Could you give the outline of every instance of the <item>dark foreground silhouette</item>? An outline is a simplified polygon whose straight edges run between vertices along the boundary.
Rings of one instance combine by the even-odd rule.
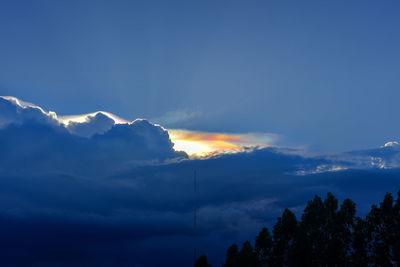
[[[400,190],[395,201],[391,194],[387,193],[379,206],[373,205],[367,215],[363,218],[356,216],[356,204],[351,200],[346,198],[338,208],[338,200],[329,192],[324,200],[316,195],[313,200],[309,201],[303,212],[300,222],[297,220],[295,214],[288,209],[284,210],[282,216],[278,218],[271,235],[267,228],[263,228],[256,238],[254,248],[247,240],[240,249],[235,243],[229,247],[226,254],[226,259],[223,267],[299,266],[400,266]],[[209,267],[206,256],[202,255],[195,263],[195,267]]]

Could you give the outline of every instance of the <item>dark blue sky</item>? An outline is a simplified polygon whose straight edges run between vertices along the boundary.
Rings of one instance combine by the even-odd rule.
[[[197,114],[192,120],[165,126],[207,131],[238,132],[268,132],[282,134],[282,145],[309,145],[311,150],[324,152],[375,147],[398,138],[400,130],[398,121],[400,92],[399,69],[400,23],[398,2],[356,1],[203,1],[1,1],[0,9],[0,95],[12,95],[62,114],[72,114],[106,110],[130,120],[140,117],[156,119],[171,111],[188,112]]]

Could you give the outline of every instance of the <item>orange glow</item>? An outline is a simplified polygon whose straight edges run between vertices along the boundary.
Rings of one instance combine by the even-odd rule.
[[[231,153],[240,151],[244,149],[244,147],[252,147],[256,146],[261,147],[265,147],[270,146],[277,137],[276,135],[268,134],[250,133],[252,134],[237,134],[219,133],[205,132],[182,130],[168,130],[171,139],[174,144],[174,149],[180,151],[184,151],[193,157],[200,156],[205,156],[211,153]]]

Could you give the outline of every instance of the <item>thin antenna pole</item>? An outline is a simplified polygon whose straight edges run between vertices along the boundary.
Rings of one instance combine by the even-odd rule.
[[[197,183],[196,179],[197,174],[195,169],[194,171],[194,219],[193,223],[194,229],[194,262],[196,261],[197,257],[197,220]]]

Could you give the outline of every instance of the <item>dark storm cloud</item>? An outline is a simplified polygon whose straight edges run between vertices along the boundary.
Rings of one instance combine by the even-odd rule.
[[[187,266],[191,263],[193,249],[193,171],[198,170],[198,247],[200,252],[206,252],[215,264],[221,261],[227,246],[233,242],[240,243],[252,236],[264,225],[271,226],[284,208],[289,207],[299,215],[305,204],[315,194],[326,194],[329,190],[341,199],[349,197],[362,204],[359,208],[360,213],[366,212],[369,205],[380,200],[386,191],[393,192],[400,187],[400,172],[396,169],[383,169],[395,166],[400,152],[395,142],[374,150],[350,152],[333,156],[308,157],[296,150],[288,148],[249,149],[240,153],[219,155],[206,159],[187,159],[185,154],[175,152],[166,130],[145,120],[137,120],[131,123],[116,124],[107,129],[114,120],[104,112],[89,116],[81,123],[74,122],[69,126],[62,123],[55,113],[49,113],[31,104],[18,102],[14,99],[0,99],[2,127],[0,131],[0,263],[5,266],[25,265],[34,266]],[[372,164],[371,157],[382,159],[379,165]]]
[[[193,170],[198,169],[198,218],[199,250],[211,254],[213,261],[219,261],[229,243],[243,241],[253,235],[264,225],[271,226],[286,206],[299,214],[306,202],[316,194],[326,194],[329,190],[340,198],[351,197],[364,206],[358,207],[361,213],[366,211],[369,205],[379,200],[386,191],[392,191],[400,187],[399,172],[395,170],[359,170],[322,173],[297,177],[293,172],[299,164],[314,165],[320,164],[319,160],[309,159],[300,156],[286,155],[272,149],[265,149],[247,153],[222,156],[214,159],[186,161],[165,165],[137,167],[114,176],[100,177],[94,175],[74,176],[57,173],[29,175],[0,176],[0,197],[1,231],[3,246],[1,258],[6,262],[34,263],[38,266],[57,264],[89,266],[127,265],[159,266],[160,262],[185,266],[190,263],[193,240]],[[152,257],[155,250],[166,258]]]

